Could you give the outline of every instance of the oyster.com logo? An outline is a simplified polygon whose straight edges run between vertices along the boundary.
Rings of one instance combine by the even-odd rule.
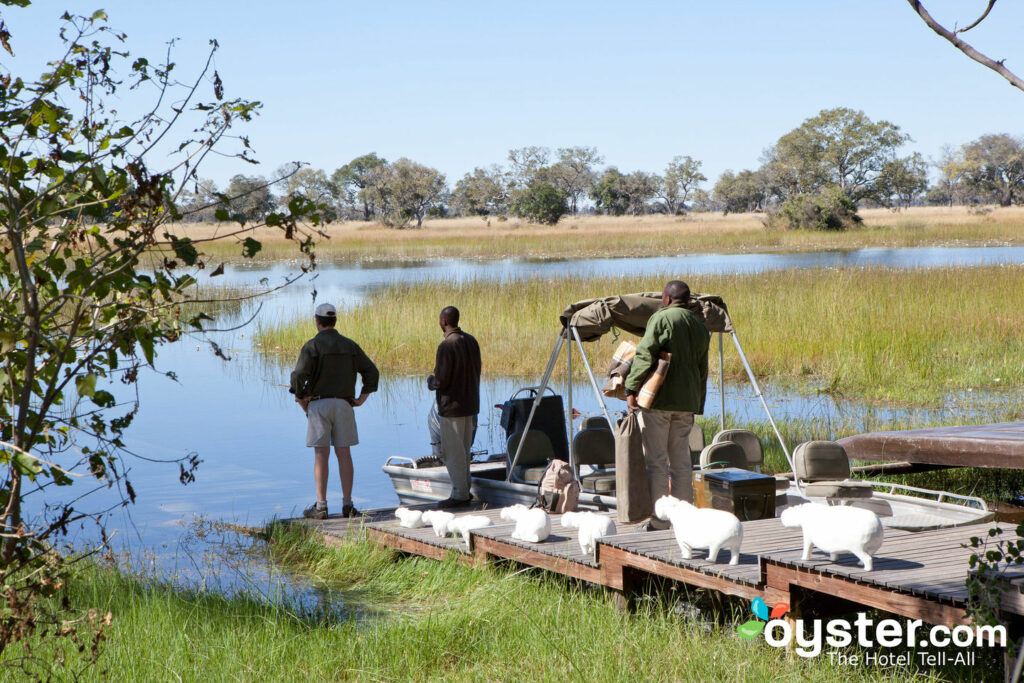
[[[781,602],[776,603],[770,610],[768,606],[761,597],[757,597],[752,601],[751,610],[757,618],[748,621],[738,626],[738,632],[741,637],[747,639],[752,639],[761,634],[768,622],[783,616],[789,611],[789,605],[785,603]]]

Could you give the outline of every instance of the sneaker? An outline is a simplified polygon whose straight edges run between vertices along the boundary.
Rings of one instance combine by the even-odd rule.
[[[316,503],[315,503],[308,508],[304,510],[303,517],[310,519],[322,520],[327,518],[328,514],[327,508],[318,509]]]
[[[465,499],[457,499],[450,497],[441,501],[437,505],[438,509],[443,509],[460,507],[468,505],[472,501],[472,497]]]
[[[342,507],[341,516],[347,518],[352,518],[361,517],[364,515],[356,509],[354,505],[350,504],[347,504]]]

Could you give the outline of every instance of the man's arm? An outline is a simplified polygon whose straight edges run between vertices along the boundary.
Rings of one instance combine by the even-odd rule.
[[[354,406],[362,405],[365,401],[367,396],[377,390],[379,383],[379,371],[376,366],[359,346],[355,343],[355,366],[356,370],[360,376],[362,385],[360,396],[353,401]]]
[[[655,363],[662,346],[660,323],[656,321],[647,327],[641,340],[638,344],[629,374],[626,379],[624,385],[627,391],[635,393],[639,391]]]
[[[307,342],[302,348],[294,369],[291,374],[290,379],[290,387],[289,391],[295,395],[297,400],[306,397],[308,394],[310,380],[315,368],[315,356],[311,342]]]
[[[707,390],[709,345],[711,335],[703,328],[700,337],[702,342],[698,347],[700,350],[697,360],[700,376],[701,387],[700,414],[703,414]]]
[[[448,344],[442,342],[437,348],[433,378],[433,389],[445,392],[450,388],[454,369],[453,356],[452,350]]]

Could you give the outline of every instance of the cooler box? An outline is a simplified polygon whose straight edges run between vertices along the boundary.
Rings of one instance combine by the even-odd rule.
[[[771,518],[775,517],[775,477],[736,468],[723,468],[698,471],[693,474],[694,503],[697,507],[723,510],[733,513],[742,521]]]

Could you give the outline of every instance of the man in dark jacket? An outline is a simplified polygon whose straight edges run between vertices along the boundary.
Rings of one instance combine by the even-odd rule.
[[[662,307],[649,320],[643,337],[638,346],[625,386],[629,412],[639,411],[644,455],[652,503],[667,494],[692,503],[693,498],[689,436],[696,415],[703,412],[708,371],[708,349],[710,336],[702,320],[686,307],[690,300],[690,289],[683,281],[673,280],[665,285],[662,295]],[[651,370],[656,367],[660,352],[672,353],[667,374],[649,409],[639,408],[637,394]],[[667,527],[653,517],[650,524],[654,528]]]
[[[343,495],[342,515],[346,517],[359,516],[351,498],[354,474],[350,448],[359,442],[353,408],[362,405],[370,393],[376,391],[379,379],[378,369],[355,342],[341,335],[336,329],[336,311],[333,305],[324,302],[315,308],[315,322],[318,334],[303,346],[291,378],[290,391],[306,413],[308,420],[306,446],[314,448],[315,458],[314,472],[317,502],[303,512],[306,518],[325,519],[327,515],[326,489],[328,480],[330,446],[334,446],[338,461]],[[357,398],[355,391],[357,373],[361,377],[362,387]]]
[[[440,454],[452,480],[452,492],[450,497],[440,503],[440,507],[453,507],[470,502],[469,454],[475,434],[477,415],[479,411],[479,385],[481,369],[481,359],[479,347],[476,339],[459,328],[460,313],[456,307],[448,306],[440,312],[439,323],[445,337],[437,348],[434,372],[428,379],[428,388],[436,391],[435,409],[440,423]]]

